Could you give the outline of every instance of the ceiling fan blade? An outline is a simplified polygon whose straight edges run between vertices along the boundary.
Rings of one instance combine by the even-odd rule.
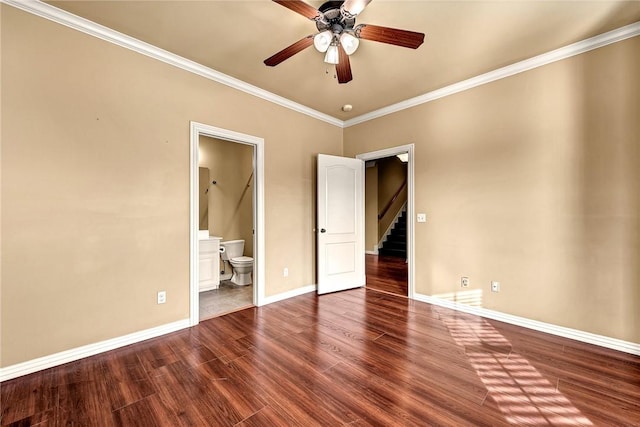
[[[272,0],[275,2],[309,19],[314,20],[318,19],[322,15],[320,11],[308,4],[300,0]]]
[[[405,47],[409,48],[416,49],[423,43],[425,35],[422,33],[367,24],[360,24],[355,29],[356,36],[363,39]]]
[[[373,0],[346,0],[340,8],[347,12],[352,16],[356,16]]]
[[[268,58],[264,61],[265,65],[270,66],[275,66],[279,64],[294,55],[305,49],[313,44],[313,35],[310,35],[296,42]]]
[[[336,73],[339,84],[347,83],[353,79],[352,75],[349,58],[344,49],[341,45],[338,45],[339,61],[336,65]]]

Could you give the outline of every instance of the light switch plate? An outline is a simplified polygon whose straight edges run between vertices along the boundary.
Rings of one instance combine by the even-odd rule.
[[[424,213],[418,213],[417,216],[417,222],[426,222],[426,214]]]

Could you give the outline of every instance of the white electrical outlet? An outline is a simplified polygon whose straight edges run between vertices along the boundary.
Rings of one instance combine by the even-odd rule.
[[[166,303],[166,291],[159,291],[157,294],[157,304],[162,304]]]
[[[288,277],[289,273],[289,271],[287,267],[285,267],[283,271],[283,277]]]
[[[494,292],[500,292],[500,282],[496,281],[492,281],[491,284],[491,291]]]
[[[469,285],[469,277],[464,276],[462,277],[461,278],[461,287],[468,287]]]
[[[426,222],[426,214],[424,213],[418,213],[417,216],[417,222],[421,223]]]

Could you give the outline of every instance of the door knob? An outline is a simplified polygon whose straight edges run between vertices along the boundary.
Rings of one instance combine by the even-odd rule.
[[[321,233],[325,233],[326,231],[326,229],[322,228],[320,230]]]

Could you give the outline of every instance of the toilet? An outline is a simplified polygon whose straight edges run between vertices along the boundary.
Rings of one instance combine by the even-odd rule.
[[[233,271],[231,279],[232,283],[243,286],[252,284],[251,274],[253,269],[253,258],[251,257],[243,256],[244,246],[244,240],[232,240],[230,241],[224,241],[220,242],[221,252],[221,256],[224,261],[228,261],[231,265]]]

